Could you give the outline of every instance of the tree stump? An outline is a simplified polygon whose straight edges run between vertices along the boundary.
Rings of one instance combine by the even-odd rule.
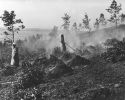
[[[66,47],[64,37],[63,33],[61,36],[62,49],[64,53],[66,51]]]
[[[11,65],[14,66],[18,67],[19,65],[19,61],[18,48],[17,48],[15,43],[13,43],[12,48],[12,52],[11,61]]]

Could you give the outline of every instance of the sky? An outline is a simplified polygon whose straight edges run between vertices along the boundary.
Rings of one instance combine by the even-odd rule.
[[[82,22],[82,18],[83,18],[86,11],[90,18],[92,23],[93,23],[96,18],[99,17],[100,13],[104,13],[107,18],[109,15],[106,11],[105,9],[111,4],[112,0],[0,0],[0,14],[3,14],[4,9],[9,11],[14,10],[17,16],[15,17],[20,18],[21,18],[24,23],[24,25],[28,28],[36,28],[49,29],[53,28],[54,25],[59,26],[61,26],[63,22],[61,18],[63,15],[64,17],[64,13],[68,13],[71,17],[71,25],[74,21],[75,22],[79,23]],[[125,0],[117,0],[117,2],[122,4],[122,8],[123,8],[122,12],[125,13]]]

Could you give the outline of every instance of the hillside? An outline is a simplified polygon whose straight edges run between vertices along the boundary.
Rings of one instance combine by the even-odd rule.
[[[107,40],[107,39],[114,38],[120,39],[121,40],[124,36],[125,38],[125,25],[124,24],[119,26],[118,25],[117,30],[115,27],[111,27],[98,30],[90,32],[91,33],[86,32],[82,33],[84,32],[80,32],[79,35],[80,40],[83,40],[83,42],[92,44],[95,43],[96,44],[97,43],[101,43]]]
[[[40,48],[34,51],[31,50],[25,46],[25,41],[18,42],[19,49],[19,53],[20,63],[19,67],[14,66],[10,66],[11,52],[11,47],[7,45],[1,46],[1,50],[0,67],[0,100],[124,100],[125,90],[125,41],[122,37],[125,31],[125,25],[118,26],[118,29],[120,34],[119,38],[116,39],[114,38],[119,34],[114,32],[117,31],[113,28],[108,28],[101,30],[89,33],[81,34],[85,37],[79,37],[83,40],[88,38],[88,41],[93,42],[93,40],[97,40],[97,36],[98,40],[96,43],[105,36],[108,36],[104,40],[105,40],[105,44],[108,48],[103,52],[98,52],[102,49],[95,45],[86,47],[92,52],[91,57],[85,58],[86,52],[88,55],[89,51],[83,51],[83,53],[78,54],[74,52],[67,51],[66,53],[62,52],[60,47],[55,47],[52,51],[50,54],[45,48]],[[99,37],[99,32],[101,35],[104,30],[102,37]],[[114,33],[116,36],[110,37],[109,36],[113,36]],[[81,50],[82,52],[82,48],[78,48]]]
[[[0,82],[0,100],[124,100],[125,86],[125,61],[124,59],[120,60],[118,59],[114,61],[116,62],[108,61],[107,62],[108,56],[103,57],[105,54],[101,56],[96,55],[91,58],[87,59],[79,56],[73,53],[68,53],[64,54],[60,52],[60,56],[58,55],[54,56],[55,54],[51,55],[48,59],[44,54],[40,58],[41,53],[45,53],[45,51],[40,52],[42,51],[32,52],[24,51],[20,52],[20,60],[21,62],[19,67],[10,66],[9,64],[10,54],[8,50],[10,50],[10,48],[5,47],[3,52],[6,52],[4,56],[5,58],[1,59]],[[113,54],[116,58],[116,56],[121,58],[120,54],[116,54],[119,50]],[[111,56],[111,52],[107,52],[108,55]]]

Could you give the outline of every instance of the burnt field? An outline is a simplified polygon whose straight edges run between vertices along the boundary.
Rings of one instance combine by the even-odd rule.
[[[124,8],[125,1],[123,0],[119,3],[115,0],[109,0],[110,5],[108,7],[108,1],[94,0],[54,0],[0,0],[0,14],[2,10],[3,12],[0,16],[1,23],[0,34],[0,100],[125,100],[125,12],[125,6]]]
[[[25,44],[24,46],[25,41],[16,41],[19,48],[19,55],[20,63],[19,67],[11,66],[10,67],[11,51],[11,45],[1,45],[1,49],[0,70],[0,100],[124,100],[125,90],[125,39],[121,37],[121,40],[114,38],[111,39],[106,39],[102,47],[99,45],[91,45],[80,48],[74,52],[70,52],[68,49],[66,52],[62,52],[61,48],[57,47],[53,48],[51,53],[46,50],[47,49],[42,47],[35,50],[30,50]]]

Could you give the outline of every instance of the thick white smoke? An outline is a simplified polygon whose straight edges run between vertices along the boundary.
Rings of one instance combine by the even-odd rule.
[[[97,31],[89,32],[91,33],[87,32],[80,32],[72,30],[68,31],[64,30],[66,31],[59,31],[55,33],[57,34],[51,35],[47,34],[43,34],[43,36],[39,39],[32,43],[33,42],[29,42],[25,43],[25,46],[32,50],[36,50],[40,48],[44,48],[49,52],[51,52],[53,48],[57,47],[57,46],[61,47],[61,34],[65,35],[64,36],[67,48],[69,51],[73,51],[73,49],[80,48],[81,44],[84,42],[86,46],[90,45],[94,45],[101,44],[107,40],[108,39],[112,38],[116,38],[121,40],[125,35],[125,32],[123,28],[121,29],[122,28],[115,29],[117,28],[105,28],[107,29],[102,29]]]

